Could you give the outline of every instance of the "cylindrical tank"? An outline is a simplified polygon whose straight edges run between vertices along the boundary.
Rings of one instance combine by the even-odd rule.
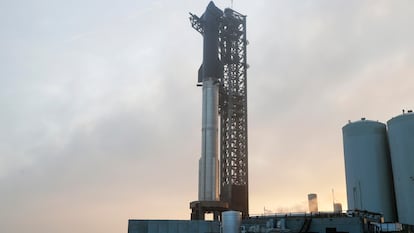
[[[313,193],[309,194],[308,193],[308,198],[309,212],[317,213],[318,211],[318,205],[317,198],[317,194]]]
[[[242,216],[241,212],[235,211],[224,211],[226,212],[222,212],[222,225],[223,233],[240,233],[240,229]]]
[[[361,210],[366,210],[372,212],[382,213],[385,221],[391,222],[396,220],[395,200],[393,188],[392,172],[391,168],[388,141],[387,140],[386,125],[382,123],[373,121],[363,119],[346,125],[342,128],[346,177],[348,209],[352,210],[356,209]]]
[[[333,209],[334,213],[342,213],[342,204],[340,203],[333,203]]]
[[[388,126],[388,135],[390,147],[394,181],[396,199],[399,223],[414,225],[414,115],[411,110],[409,113],[403,114],[393,118],[387,122]]]

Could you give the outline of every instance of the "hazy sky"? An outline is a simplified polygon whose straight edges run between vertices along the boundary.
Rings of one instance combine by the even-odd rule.
[[[207,0],[134,0],[119,1],[97,0],[9,0],[0,3],[0,231],[10,233],[78,232],[96,232],[109,233],[126,232],[128,219],[136,218],[189,219],[189,202],[197,199],[198,162],[201,143],[201,89],[196,87],[197,71],[201,63],[202,36],[189,26],[188,11],[201,15],[207,4]],[[260,1],[234,0],[234,9],[248,15],[248,79],[250,214],[262,214],[264,207],[271,211],[302,211],[307,209],[307,193],[318,193],[319,210],[332,210],[332,188],[337,200],[346,208],[345,181],[341,129],[348,121],[363,117],[384,122],[406,109],[413,108],[414,91],[414,1],[315,0],[311,1],[266,0]],[[221,9],[230,6],[230,0],[215,2]]]

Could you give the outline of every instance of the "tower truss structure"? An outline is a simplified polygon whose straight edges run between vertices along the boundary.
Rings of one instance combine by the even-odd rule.
[[[246,16],[243,15],[231,9],[227,8],[224,12],[222,19],[220,28],[219,41],[220,46],[219,51],[220,59],[223,66],[223,75],[220,81],[219,103],[220,125],[220,199],[229,203],[229,208],[235,210],[242,212],[243,217],[248,217],[248,144],[247,99],[247,58],[246,49],[247,45],[246,32]]]

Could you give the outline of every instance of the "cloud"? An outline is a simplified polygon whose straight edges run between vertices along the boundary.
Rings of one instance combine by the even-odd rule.
[[[170,1],[125,2],[117,5],[105,1],[28,3],[23,9],[16,0],[1,8],[0,21],[5,33],[1,43],[0,98],[0,201],[2,208],[0,224],[8,232],[34,231],[118,232],[126,229],[128,218],[189,218],[188,203],[197,197],[197,162],[200,154],[201,90],[196,87],[196,74],[201,61],[202,37],[189,26],[188,10],[200,15],[208,2]],[[318,193],[320,210],[332,210],[331,188],[335,188],[336,198],[346,207],[341,128],[347,121],[364,117],[385,122],[404,108],[410,108],[413,53],[410,2],[369,1],[365,2],[355,1],[340,2],[324,1],[300,3],[281,1],[265,1],[253,4],[249,1],[235,1],[237,10],[248,15],[248,62],[251,67],[248,71],[250,208],[252,213],[261,213],[264,207],[273,210],[299,210],[310,192]],[[224,8],[229,2],[221,1],[216,4]]]

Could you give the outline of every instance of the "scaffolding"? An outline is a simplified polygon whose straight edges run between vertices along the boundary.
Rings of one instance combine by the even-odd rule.
[[[220,190],[220,199],[229,203],[229,208],[233,210],[241,211],[244,218],[248,217],[248,150],[247,105],[247,73],[246,50],[247,45],[246,34],[246,16],[242,15],[234,10],[227,8],[224,12],[220,28],[219,41],[220,46],[219,51],[220,59],[223,66],[223,75],[220,81],[219,103],[220,123]]]

